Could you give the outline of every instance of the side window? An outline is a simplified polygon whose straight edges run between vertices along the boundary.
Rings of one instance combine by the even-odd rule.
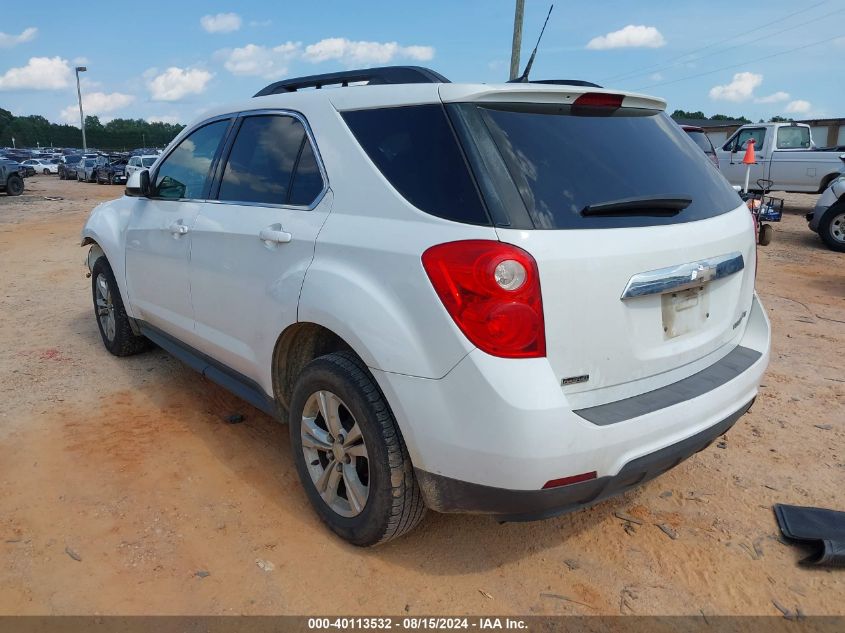
[[[307,136],[304,140],[291,189],[289,204],[300,206],[307,206],[313,203],[322,190],[324,184],[312,146]]]
[[[309,205],[322,189],[322,179],[311,146],[301,122],[294,117],[282,115],[261,115],[245,117],[234,142],[223,172],[218,198],[226,201],[271,204]],[[294,176],[298,164],[299,172]]]
[[[780,127],[777,131],[777,149],[810,149],[810,132],[809,128],[796,126],[790,126],[788,127]]]
[[[213,159],[229,124],[229,120],[220,120],[201,127],[182,140],[176,148],[161,164],[156,175],[154,190],[156,197],[168,199],[189,199],[202,197]]]
[[[765,128],[749,128],[740,131],[737,142],[737,151],[744,151],[748,140],[753,138],[755,142],[755,152],[758,152],[762,150],[765,134]]]

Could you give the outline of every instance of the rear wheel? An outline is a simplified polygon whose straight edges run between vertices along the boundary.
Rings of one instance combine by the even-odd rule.
[[[332,531],[351,543],[360,546],[375,545],[400,536],[418,524],[426,510],[407,450],[393,415],[385,399],[365,365],[351,352],[337,352],[320,357],[308,364],[298,378],[291,401],[289,424],[292,450],[298,473],[312,506]]]
[[[821,238],[828,247],[833,250],[839,252],[845,252],[845,202],[840,202],[828,209],[818,225],[818,232]]]
[[[104,345],[109,352],[116,356],[128,356],[144,351],[150,347],[150,341],[144,337],[134,334],[128,317],[125,310],[114,275],[106,258],[99,257],[92,268],[92,290],[95,315]]]
[[[24,190],[24,182],[22,177],[18,174],[12,174],[7,178],[6,185],[6,193],[10,196],[18,196],[22,194]]]
[[[48,175],[50,174],[50,170],[48,168],[44,168],[42,173],[44,174],[42,175]]]

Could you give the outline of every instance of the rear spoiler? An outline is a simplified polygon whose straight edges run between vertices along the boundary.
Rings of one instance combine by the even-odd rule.
[[[621,107],[657,110],[666,110],[666,100],[634,93],[622,93],[618,91],[580,86],[522,83],[494,84],[440,84],[438,88],[441,99],[444,103],[460,102],[498,103],[505,102],[528,103],[550,103],[573,104],[578,98],[587,93],[598,95],[621,95]]]

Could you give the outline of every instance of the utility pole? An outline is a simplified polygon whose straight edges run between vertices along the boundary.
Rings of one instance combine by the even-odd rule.
[[[85,130],[85,124],[82,103],[79,73],[87,71],[87,67],[83,66],[78,66],[75,68],[76,74],[80,117],[83,145],[83,153],[87,152],[87,144]]]
[[[513,80],[520,76],[520,54],[522,38],[522,34],[524,11],[524,0],[516,0],[512,45],[512,52],[510,66],[510,74],[509,79]]]

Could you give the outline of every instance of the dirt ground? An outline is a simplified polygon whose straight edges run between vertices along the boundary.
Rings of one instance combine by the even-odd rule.
[[[639,489],[575,514],[541,522],[500,525],[485,517],[430,515],[412,535],[379,548],[364,551],[344,544],[321,526],[299,485],[290,456],[286,429],[158,350],[128,359],[114,358],[102,349],[77,239],[88,212],[98,202],[121,195],[121,187],[58,181],[55,176],[28,178],[26,194],[19,198],[0,198],[0,614],[654,614],[780,614],[773,603],[809,614],[845,614],[845,572],[799,567],[800,551],[781,542],[771,507],[777,502],[845,509],[845,271],[843,255],[826,250],[802,218],[817,196],[792,195],[772,245],[761,249],[757,286],[773,324],[773,358],[756,405],[722,441]],[[228,424],[223,418],[238,411],[247,417],[243,424]],[[629,514],[636,522],[624,522],[613,513]]]

